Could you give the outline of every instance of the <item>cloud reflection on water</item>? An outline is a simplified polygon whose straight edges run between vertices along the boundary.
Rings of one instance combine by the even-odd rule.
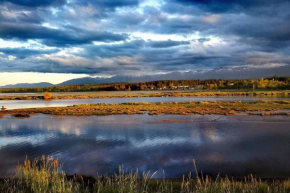
[[[23,160],[27,154],[31,158],[39,156],[43,154],[56,156],[64,164],[64,168],[69,174],[80,173],[89,175],[117,171],[119,164],[123,164],[128,170],[139,168],[141,170],[161,171],[165,169],[167,177],[180,177],[193,169],[192,158],[196,159],[199,169],[208,174],[215,175],[219,173],[240,176],[251,173],[256,174],[260,177],[284,177],[290,174],[290,164],[288,160],[290,149],[290,132],[289,127],[290,119],[286,117],[220,117],[215,115],[199,116],[172,116],[122,115],[114,116],[68,117],[60,118],[43,115],[36,115],[28,119],[20,119],[6,118],[0,119],[0,176],[10,175],[18,162]],[[181,122],[161,122],[166,119],[185,120]],[[162,178],[162,171],[157,176]]]

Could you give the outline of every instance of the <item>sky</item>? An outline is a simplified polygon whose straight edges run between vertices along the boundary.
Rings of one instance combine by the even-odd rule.
[[[237,69],[246,69],[250,71],[259,73],[266,72],[285,73],[290,70],[290,0],[114,0],[43,0],[39,1],[31,0],[0,0],[0,85],[13,84],[21,82],[44,82],[59,83],[65,80],[88,76],[100,77],[153,75],[177,72],[215,72],[225,69],[229,72],[237,73]],[[227,78],[229,73],[225,73],[222,78]]]

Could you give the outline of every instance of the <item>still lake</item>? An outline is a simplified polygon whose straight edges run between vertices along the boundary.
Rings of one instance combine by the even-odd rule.
[[[121,115],[77,117],[61,117],[46,115],[35,115],[26,119],[18,119],[7,116],[0,119],[0,177],[6,177],[12,174],[18,162],[22,162],[27,154],[30,159],[44,155],[52,155],[64,164],[64,170],[69,174],[79,173],[86,175],[95,175],[99,173],[110,173],[118,171],[118,166],[122,164],[127,170],[133,170],[137,168],[141,171],[158,171],[157,177],[163,177],[162,170],[165,170],[165,177],[181,177],[194,169],[192,160],[195,159],[200,170],[207,174],[214,175],[219,174],[240,177],[251,173],[264,178],[285,177],[290,175],[290,118],[285,116],[262,117],[258,116],[236,117],[230,117],[215,115],[193,115],[189,116],[175,115],[161,115],[157,116],[141,115]]]
[[[71,99],[61,100],[52,100],[48,101],[42,100],[0,100],[0,107],[3,106],[10,110],[13,109],[31,108],[50,107],[61,107],[74,105],[90,103],[90,104],[97,103],[114,103],[137,102],[149,102],[153,103],[160,102],[178,102],[201,101],[244,101],[246,102],[262,100],[289,100],[290,97],[269,97],[263,96],[265,97],[251,96],[236,96],[232,97],[144,97],[136,98],[138,97],[126,98],[108,98],[86,99],[75,99],[69,100]]]

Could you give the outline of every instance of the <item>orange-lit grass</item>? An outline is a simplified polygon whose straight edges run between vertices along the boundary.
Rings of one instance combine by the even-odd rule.
[[[143,93],[117,94],[108,92],[104,94],[100,92],[100,94],[96,94],[80,93],[76,95],[68,93],[65,95],[59,95],[55,94],[54,96],[50,96],[50,99],[55,99],[59,100],[64,99],[82,99],[105,98],[131,98],[154,97],[215,97],[246,96],[276,96],[274,97],[280,96],[285,97],[290,96],[290,90],[278,90],[273,91],[269,90],[263,91],[234,91],[236,90],[231,91],[215,90],[213,91],[185,91],[187,92],[182,91],[178,92],[179,91],[168,91],[152,93],[151,91],[146,93],[146,91],[142,92]],[[23,93],[23,96],[14,96],[8,95],[0,96],[0,100],[39,100],[46,99],[42,96],[25,96],[25,93]]]
[[[214,179],[207,176],[201,176],[198,174],[196,166],[194,161],[194,168],[196,172],[193,177],[191,173],[181,179],[171,180],[173,179],[153,179],[157,172],[144,172],[140,175],[139,171],[131,172],[127,172],[120,167],[119,168],[119,172],[111,176],[105,175],[99,175],[95,177],[90,177],[90,181],[81,176],[67,177],[65,173],[62,171],[61,166],[58,161],[50,157],[46,158],[44,156],[40,159],[36,159],[33,161],[26,159],[24,163],[17,166],[16,175],[0,183],[0,193],[80,193],[88,193],[92,192],[97,193],[241,193],[290,193],[290,180],[279,180],[263,181],[250,175],[242,181],[237,181],[227,177],[225,178],[217,177]]]
[[[30,117],[26,115],[38,113],[66,116],[66,115],[75,116],[106,115],[133,114],[144,114],[144,110],[150,113],[148,115],[170,114],[186,115],[197,114],[205,115],[206,114],[229,115],[245,115],[249,114],[266,115],[290,115],[290,112],[276,112],[279,110],[290,110],[290,101],[262,101],[252,102],[230,101],[205,101],[203,102],[180,102],[158,103],[138,102],[134,102],[118,104],[87,104],[77,105],[66,107],[35,108],[29,109],[25,109],[11,110],[0,112],[0,114],[11,114],[16,115],[19,117]]]

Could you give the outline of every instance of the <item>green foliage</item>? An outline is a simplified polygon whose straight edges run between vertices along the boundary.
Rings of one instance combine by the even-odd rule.
[[[11,93],[18,92],[16,93],[27,92],[72,92],[95,91],[108,91],[145,90],[165,90],[188,89],[193,89],[197,90],[204,89],[252,89],[253,85],[257,85],[257,88],[264,89],[285,89],[290,88],[290,77],[283,77],[279,78],[275,77],[274,78],[262,79],[254,79],[232,80],[215,79],[203,80],[164,80],[147,82],[133,83],[124,83],[102,84],[87,84],[81,85],[59,86],[48,87],[30,88],[12,88],[0,89],[0,93]]]

